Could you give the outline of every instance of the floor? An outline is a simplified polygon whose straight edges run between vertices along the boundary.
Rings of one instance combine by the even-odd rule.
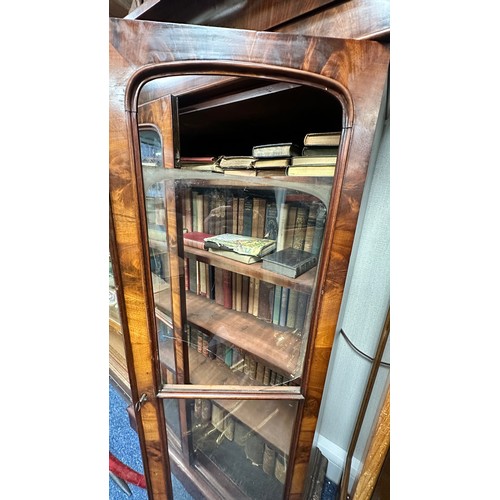
[[[142,473],[144,472],[137,433],[130,426],[127,411],[127,404],[121,395],[110,382],[109,387],[109,451],[123,463],[137,472]],[[133,484],[127,483],[131,493],[131,495],[126,494],[116,483],[110,476],[109,481],[109,500],[116,500],[132,499],[143,500],[148,500],[147,492],[143,489]],[[172,478],[175,500],[192,500],[192,498],[184,489],[181,483],[174,476]]]

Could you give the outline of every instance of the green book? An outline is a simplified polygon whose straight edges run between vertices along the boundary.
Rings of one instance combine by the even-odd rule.
[[[276,285],[275,290],[274,302],[273,307],[273,312],[272,323],[275,324],[279,325],[280,317],[281,306],[282,288],[284,287]]]
[[[242,234],[246,236],[251,236],[252,234],[253,207],[253,198],[248,196],[244,198],[243,213],[243,230]]]
[[[276,241],[267,239],[228,233],[217,235],[209,238],[205,238],[205,248],[212,248],[218,250],[229,250],[239,254],[260,257],[268,254],[276,249]]]

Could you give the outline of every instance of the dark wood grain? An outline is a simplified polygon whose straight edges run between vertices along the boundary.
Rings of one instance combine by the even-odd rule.
[[[364,183],[372,149],[388,69],[388,50],[378,43],[234,30],[110,19],[110,185],[112,214],[116,229],[116,239],[123,285],[124,315],[130,338],[131,349],[129,365],[134,372],[137,394],[146,393],[149,399],[139,412],[138,427],[145,447],[144,462],[151,497],[155,499],[166,498],[169,473],[166,441],[162,431],[162,409],[155,396],[158,386],[156,375],[152,293],[151,284],[146,277],[148,266],[142,244],[145,237],[144,216],[140,209],[135,167],[139,162],[136,109],[139,87],[144,81],[162,75],[181,75],[186,73],[255,76],[310,85],[325,89],[340,100],[344,109],[344,146],[339,157],[325,238],[324,258],[319,268],[319,292],[314,299],[315,314],[311,323],[310,348],[305,361],[303,386],[304,404],[299,404],[299,418],[293,439],[286,491],[287,498],[300,498],[303,487],[346,277]]]
[[[290,33],[327,36],[336,38],[377,39],[388,41],[390,34],[390,0],[304,1],[296,0],[284,2],[280,0],[258,0],[250,2],[241,2],[236,5],[228,0],[224,2],[208,0],[191,4],[178,0],[147,0],[139,7],[131,12],[126,18],[155,21],[183,23],[244,29],[277,31]]]

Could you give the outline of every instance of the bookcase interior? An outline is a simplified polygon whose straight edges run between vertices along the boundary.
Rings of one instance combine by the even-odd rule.
[[[192,76],[183,78],[179,77],[167,77],[156,80],[146,85],[142,93],[150,98],[159,96],[168,92],[178,96],[180,151],[182,156],[251,155],[253,145],[292,142],[301,146],[305,135],[312,131],[336,131],[342,128],[343,111],[340,103],[332,94],[314,87],[286,82],[279,82],[262,78],[205,76],[201,77]]]

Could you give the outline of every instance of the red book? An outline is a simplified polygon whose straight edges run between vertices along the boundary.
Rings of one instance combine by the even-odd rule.
[[[204,243],[204,239],[215,235],[209,233],[201,232],[193,231],[195,232],[188,232],[183,234],[184,245],[201,249],[205,249]]]

